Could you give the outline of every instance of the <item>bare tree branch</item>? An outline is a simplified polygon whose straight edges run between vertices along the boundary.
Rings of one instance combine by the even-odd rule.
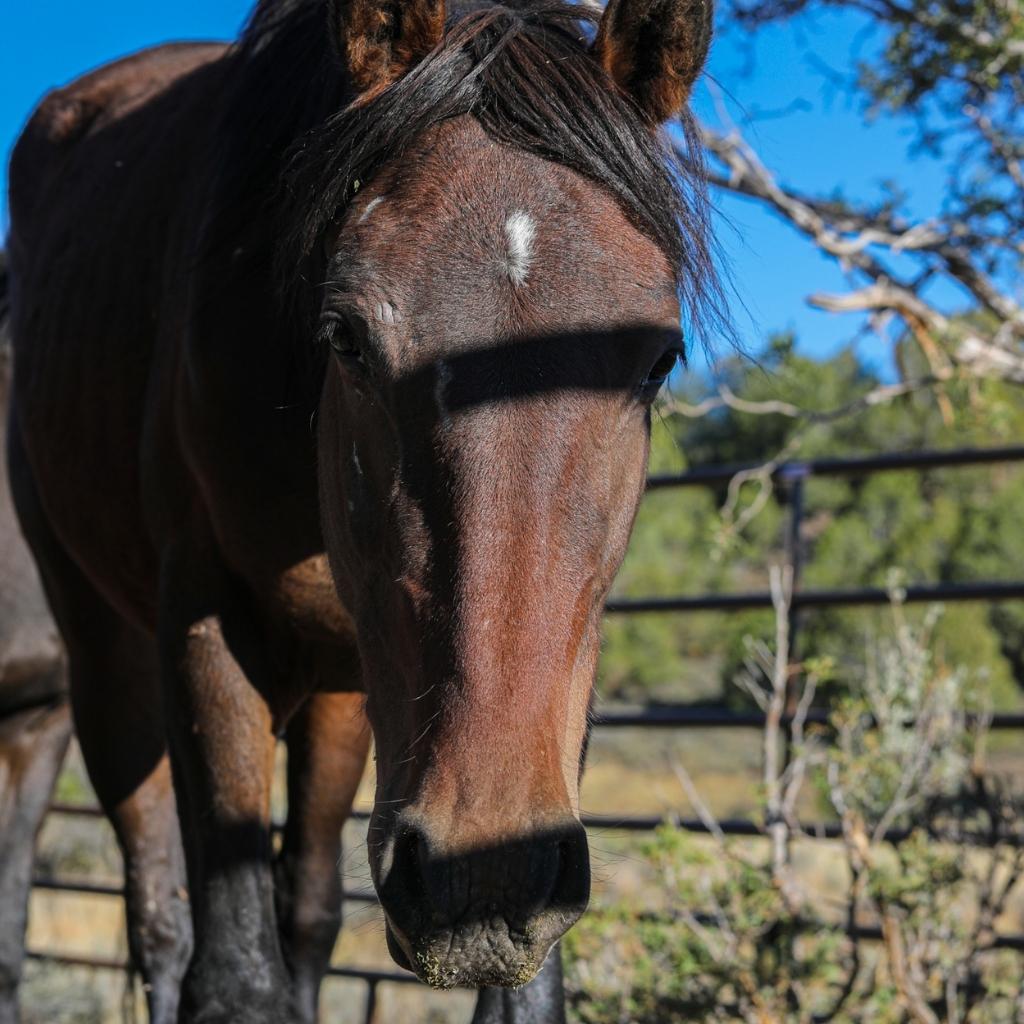
[[[761,202],[781,215],[823,252],[836,260],[844,270],[867,280],[865,284],[843,295],[814,294],[808,298],[811,305],[830,312],[887,312],[900,319],[915,336],[928,357],[933,375],[955,365],[970,374],[1024,383],[1024,308],[1006,291],[1000,288],[982,265],[980,256],[970,244],[977,234],[969,223],[947,218],[917,223],[904,222],[888,210],[874,211],[811,197],[780,184],[734,126],[726,133],[704,128],[704,144],[720,168],[710,175],[711,184]],[[964,338],[958,337],[948,316],[923,297],[922,286],[938,273],[962,288],[995,323],[991,330],[974,326]],[[998,135],[987,116],[974,108],[974,120],[1003,160],[1007,173],[1015,181],[1024,174],[1012,148]],[[881,251],[896,257],[911,255],[921,262],[926,273],[902,277],[880,260]],[[720,406],[712,400],[683,413],[698,416]],[[719,394],[722,404],[739,409],[744,400]],[[744,410],[790,414],[781,407]]]

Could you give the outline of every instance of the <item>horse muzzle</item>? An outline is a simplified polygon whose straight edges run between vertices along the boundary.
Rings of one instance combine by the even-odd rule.
[[[577,820],[483,848],[446,853],[424,827],[403,821],[398,816],[385,843],[378,873],[378,892],[387,918],[389,948],[398,965],[414,971],[421,980],[435,988],[470,987],[522,987],[534,978],[553,944],[578,920],[588,904],[590,885],[589,860],[585,831]]]

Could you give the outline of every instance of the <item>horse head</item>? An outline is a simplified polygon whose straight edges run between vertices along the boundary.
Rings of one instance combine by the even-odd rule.
[[[330,352],[318,419],[322,517],[327,550],[340,596],[355,618],[377,754],[377,793],[370,834],[370,860],[395,957],[433,985],[523,985],[539,970],[551,945],[581,915],[590,894],[587,843],[579,815],[579,785],[604,602],[625,550],[645,479],[652,400],[684,350],[680,324],[714,288],[699,183],[679,188],[689,170],[670,167],[659,125],[683,110],[709,45],[711,5],[703,0],[613,0],[604,13],[553,3],[476,9],[448,18],[441,0],[349,0],[331,5],[331,27],[355,93],[353,103],[302,143],[289,175],[293,194],[317,199],[299,234],[321,277],[319,337]]]

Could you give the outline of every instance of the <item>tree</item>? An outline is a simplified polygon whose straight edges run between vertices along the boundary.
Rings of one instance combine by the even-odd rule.
[[[885,110],[913,120],[918,144],[949,165],[949,187],[940,207],[927,220],[913,221],[902,212],[901,173],[894,167],[894,188],[881,202],[869,203],[845,197],[814,195],[779,182],[733,125],[705,129],[704,139],[713,160],[712,183],[772,208],[848,272],[851,288],[845,294],[811,294],[809,301],[824,311],[870,313],[875,327],[896,342],[911,335],[927,360],[919,386],[936,386],[956,378],[992,377],[1024,384],[1024,313],[1014,290],[1024,263],[1024,7],[1016,0],[734,0],[726,15],[752,31],[772,22],[799,21],[826,7],[857,12],[866,19],[880,41],[871,58],[860,61],[844,85],[862,101],[866,112]],[[951,317],[927,297],[936,282],[949,283],[964,297],[963,315]]]

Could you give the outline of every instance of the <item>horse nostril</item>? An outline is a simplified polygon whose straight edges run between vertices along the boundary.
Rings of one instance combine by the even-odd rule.
[[[564,874],[573,860],[572,844],[568,840],[564,840],[558,843],[556,853],[556,880],[555,889],[557,890]]]
[[[589,899],[590,881],[589,859],[586,835],[583,829],[580,827],[558,842],[556,849],[556,871],[549,904],[551,909],[582,912]]]
[[[560,892],[566,876],[570,870],[573,859],[572,854],[572,845],[567,839],[563,839],[555,849],[555,883],[551,890],[556,896]]]
[[[396,830],[390,863],[379,889],[381,900],[392,924],[410,937],[449,927],[476,914],[522,922],[536,918],[561,931],[579,916],[589,900],[590,878],[586,833],[578,823],[549,830],[526,839],[458,853],[436,855],[428,836],[416,825],[402,823]]]
[[[421,833],[414,827],[404,827],[395,836],[389,864],[385,870],[379,888],[379,894],[386,910],[410,909],[424,891],[423,863],[422,858],[425,845]]]
[[[403,832],[396,841],[394,856],[394,865],[392,871],[396,882],[405,887],[408,892],[422,891],[422,866],[421,862],[422,838],[417,830],[410,829]]]

